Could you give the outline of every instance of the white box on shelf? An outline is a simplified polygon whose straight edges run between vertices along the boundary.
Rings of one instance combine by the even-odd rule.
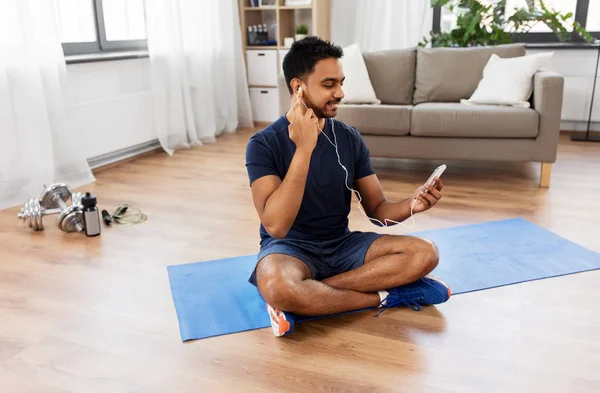
[[[305,6],[310,5],[312,4],[312,0],[285,0],[285,6]]]
[[[253,117],[255,122],[273,122],[279,117],[278,92],[277,88],[256,88],[250,87],[250,95]]]
[[[283,73],[283,69],[282,65],[285,55],[288,53],[289,49],[280,49],[279,52],[279,67],[280,73]]]
[[[247,59],[248,81],[249,85],[270,86],[277,86],[277,80],[278,67],[277,60],[277,53],[275,49],[270,49],[266,50],[247,50]]]
[[[287,48],[291,48],[295,40],[294,41],[294,37],[284,37],[284,44],[283,46]]]

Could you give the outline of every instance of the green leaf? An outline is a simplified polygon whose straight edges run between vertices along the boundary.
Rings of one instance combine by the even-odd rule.
[[[448,3],[452,1],[453,0],[431,0],[431,6],[434,7],[438,5],[443,6],[444,6]]]
[[[451,31],[438,34],[430,33],[429,38],[425,36],[421,44],[427,45],[430,41],[433,47],[447,46],[451,47],[460,46],[487,45],[495,45],[513,42],[513,33],[522,32],[527,32],[537,24],[542,23],[549,27],[561,41],[570,40],[572,33],[568,30],[572,29],[575,34],[589,42],[593,42],[594,38],[576,21],[571,22],[574,14],[570,12],[564,14],[547,7],[544,0],[526,0],[526,7],[517,8],[510,16],[504,13],[506,0],[489,1],[475,0],[429,0],[432,6],[444,6],[451,10],[458,7],[465,11],[457,16],[456,28]]]

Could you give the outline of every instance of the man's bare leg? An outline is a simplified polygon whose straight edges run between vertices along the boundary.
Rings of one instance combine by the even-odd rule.
[[[334,276],[320,282],[311,279],[311,273],[307,266],[298,259],[283,254],[272,254],[262,259],[257,268],[258,288],[266,302],[275,308],[307,316],[325,315],[379,306],[380,302],[378,291],[413,282],[429,273],[437,265],[438,259],[437,250],[433,244],[423,239],[403,236],[383,236],[372,244],[365,258],[365,264],[357,269]]]
[[[301,315],[310,316],[326,315],[378,306],[380,302],[379,293],[365,293],[357,291],[332,287],[322,282],[311,279],[311,273],[308,267],[298,259],[287,255],[279,254],[271,254],[261,260],[257,268],[257,280],[258,288],[266,302],[272,307]]]
[[[386,235],[375,240],[368,250],[364,261],[364,265],[356,269],[323,280],[324,283],[335,288],[349,289],[362,292],[375,292],[411,283],[425,276],[435,269],[439,260],[439,256],[437,248],[433,243],[425,239],[409,236],[398,236]]]

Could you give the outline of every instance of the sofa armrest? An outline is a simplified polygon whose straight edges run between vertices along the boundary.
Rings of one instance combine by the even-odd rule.
[[[533,108],[540,114],[539,123],[539,131],[537,139],[539,144],[539,150],[543,162],[554,162],[556,159],[556,155],[560,130],[561,115],[563,98],[564,80],[563,76],[553,71],[543,69],[537,72],[534,76],[533,99]]]
[[[279,101],[279,115],[286,114],[290,107],[291,103],[291,96],[287,87],[284,75],[279,73],[277,80],[277,84]]]

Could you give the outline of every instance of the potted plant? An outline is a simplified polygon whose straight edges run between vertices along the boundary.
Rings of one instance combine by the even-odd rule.
[[[419,46],[426,46],[430,41],[433,47],[461,47],[508,44],[515,41],[515,34],[529,32],[533,26],[542,23],[549,27],[558,37],[560,41],[568,41],[574,33],[579,37],[589,42],[594,42],[594,38],[577,22],[572,20],[573,16],[571,12],[563,14],[546,6],[543,0],[527,0],[527,7],[517,8],[509,14],[505,13],[506,0],[499,0],[495,2],[484,2],[480,0],[431,0],[431,6],[443,6],[454,12],[458,10],[456,26],[452,31],[437,33],[431,32],[429,37],[425,37]],[[570,28],[573,32],[568,31]]]
[[[306,37],[308,33],[308,26],[304,24],[299,24],[301,25],[296,26],[295,31],[295,40],[298,41]]]

